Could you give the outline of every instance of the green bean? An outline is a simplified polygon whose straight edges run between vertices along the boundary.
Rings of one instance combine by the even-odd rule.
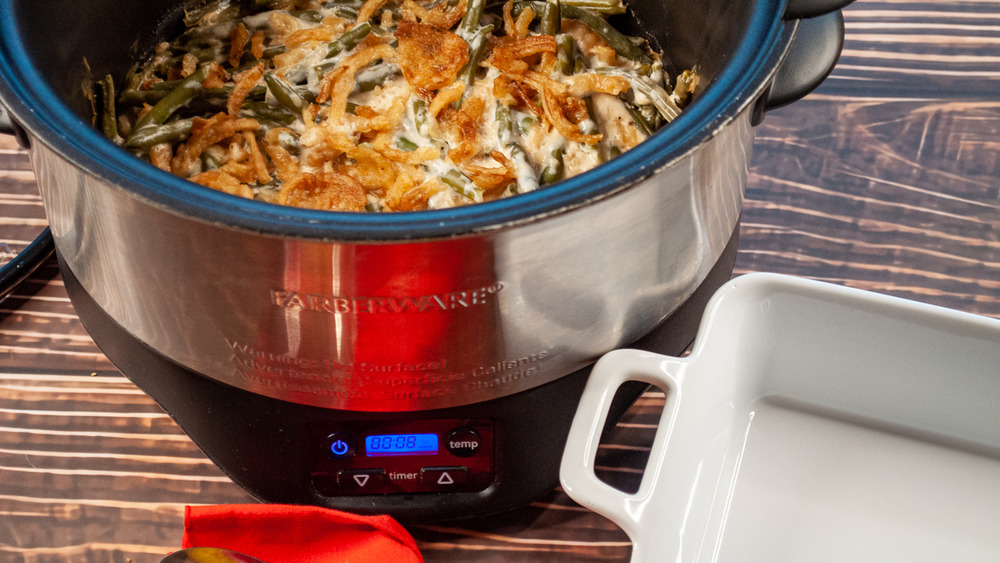
[[[518,170],[517,178],[513,192],[520,193],[531,191],[540,187],[525,150],[521,144],[515,142],[513,136],[515,124],[509,108],[501,103],[497,103],[495,111],[495,119],[498,131],[498,139],[502,145],[508,149],[516,170]]]
[[[654,129],[654,125],[648,121],[641,111],[632,104],[631,103],[623,102],[624,107],[630,115],[635,126],[644,136],[648,137]]]
[[[417,132],[421,135],[426,137],[428,134],[428,124],[427,105],[426,101],[420,98],[414,98],[413,105],[414,122]]]
[[[541,35],[550,35],[554,36],[559,33],[561,25],[561,15],[560,0],[546,0],[542,11],[540,29]]]
[[[128,137],[124,144],[125,148],[132,149],[148,149],[158,144],[166,142],[174,142],[185,139],[190,133],[192,125],[192,119],[183,119],[160,125],[148,125],[134,131]]]
[[[577,60],[575,42],[572,35],[568,34],[562,34],[557,36],[557,68],[563,75],[568,76],[574,74],[574,67]]]
[[[520,121],[519,126],[523,134],[526,134],[530,132],[531,128],[535,126],[536,122],[534,118],[530,116],[526,116]]]
[[[552,150],[550,154],[552,158],[552,162],[543,169],[540,175],[539,182],[540,185],[546,185],[563,179],[564,171],[563,148],[559,147]]]
[[[498,135],[498,141],[505,146],[511,144],[513,137],[513,122],[509,107],[497,101],[495,111],[495,119]]]
[[[486,4],[486,0],[469,0],[466,9],[466,11],[457,29],[458,34],[464,38],[469,43],[480,28],[480,23]]]
[[[561,0],[563,4],[585,9],[592,12],[607,14],[622,14],[626,12],[626,8],[624,4],[621,0]]]
[[[481,63],[486,54],[488,44],[487,37],[494,29],[494,25],[487,25],[475,31],[473,37],[469,42],[469,60],[458,73],[458,79],[466,83],[466,93],[474,82]]]
[[[441,180],[464,196],[478,202],[482,201],[482,191],[470,178],[457,169],[453,168],[441,176]]]
[[[653,60],[649,53],[615,28],[603,18],[580,7],[564,2],[561,6],[561,17],[579,20],[590,29],[604,39],[607,44],[620,56],[644,64],[651,64]],[[527,1],[520,4],[519,9],[529,5],[537,12],[544,9],[545,3],[536,1]]]
[[[219,159],[210,152],[206,150],[201,153],[200,159],[202,163],[202,167],[204,171],[212,170],[216,170],[220,168],[222,164]]]
[[[184,79],[178,79],[176,80],[166,80],[158,82],[153,82],[148,85],[147,90],[157,90],[167,92],[177,87]]]
[[[298,93],[292,86],[274,74],[274,73],[265,73],[263,77],[269,91],[277,102],[294,113],[300,113],[309,104]]]
[[[615,67],[602,67],[593,69],[594,73],[616,76],[621,76],[628,79],[633,90],[649,99],[663,117],[669,122],[676,118],[680,114],[681,109],[664,88],[656,84],[652,79],[625,68]]]
[[[102,108],[101,117],[102,131],[107,138],[117,144],[121,143],[122,139],[118,132],[116,106],[116,98],[113,77],[109,74],[100,82],[101,86]]]
[[[219,98],[228,99],[233,90],[234,86],[230,84],[218,88],[204,89],[200,98]],[[259,101],[264,100],[267,90],[266,86],[256,86],[247,93],[246,99]]]
[[[251,113],[253,117],[259,116],[270,120],[282,125],[287,126],[292,124],[298,119],[297,115],[288,110],[283,107],[273,107],[263,102],[251,102],[244,103],[241,109]]]
[[[358,24],[344,33],[340,37],[329,44],[326,58],[333,57],[342,52],[351,50],[367,37],[372,30],[372,26],[370,22],[366,21]]]
[[[318,10],[293,10],[288,13],[301,20],[313,23],[320,23],[324,17]]]
[[[127,89],[121,93],[118,99],[119,104],[124,105],[139,105],[148,104],[153,105],[160,101],[169,92],[162,90],[149,90]]]
[[[400,149],[406,151],[414,151],[420,148],[418,144],[404,137],[399,137],[396,142],[396,146]]]
[[[665,123],[664,118],[654,106],[650,105],[646,105],[644,106],[637,106],[637,111],[644,117],[645,121],[651,125],[651,131],[655,132],[657,130]]]
[[[147,126],[163,124],[172,114],[191,100],[196,94],[202,90],[206,71],[204,65],[186,78],[152,107],[147,113],[136,122],[133,130],[133,134]]]
[[[397,76],[401,73],[401,69],[397,65],[391,64],[383,64],[370,67],[356,75],[356,88],[361,92],[367,92],[372,90],[377,86],[381,86],[387,83],[391,79]]]
[[[300,150],[299,136],[289,131],[284,131],[278,134],[278,141],[281,146],[293,154],[297,154]]]

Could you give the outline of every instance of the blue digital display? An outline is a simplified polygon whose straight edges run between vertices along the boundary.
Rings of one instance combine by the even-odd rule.
[[[366,455],[370,457],[383,456],[428,455],[437,453],[439,449],[438,436],[434,434],[390,434],[386,435],[370,435],[365,438],[365,447]]]

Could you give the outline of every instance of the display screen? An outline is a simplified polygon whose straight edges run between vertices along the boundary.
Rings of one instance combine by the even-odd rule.
[[[439,448],[437,434],[388,434],[386,435],[373,435],[365,437],[365,447],[366,455],[370,457],[378,456],[427,455],[437,453]]]

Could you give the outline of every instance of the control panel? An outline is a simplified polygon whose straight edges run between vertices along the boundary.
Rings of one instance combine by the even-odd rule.
[[[495,481],[493,423],[488,420],[462,419],[383,422],[361,421],[340,423],[335,427],[313,429],[317,445],[314,455],[312,482],[316,491],[323,496],[334,496],[403,493],[430,493],[479,491],[487,488]]]

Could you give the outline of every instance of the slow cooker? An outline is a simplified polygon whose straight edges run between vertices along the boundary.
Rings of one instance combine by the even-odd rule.
[[[122,372],[158,402],[231,479],[263,501],[320,505],[364,513],[388,513],[407,521],[484,515],[530,501],[556,486],[563,445],[592,362],[608,351],[627,345],[675,355],[692,341],[705,301],[731,274],[754,126],[768,109],[796,100],[822,81],[837,61],[843,41],[842,0],[670,0],[635,0],[615,25],[662,48],[669,71],[698,67],[705,85],[680,117],[632,150],[586,173],[534,192],[466,207],[394,214],[358,214],[289,208],[229,196],[171,176],[131,156],[103,138],[92,125],[92,108],[85,93],[96,76],[123,76],[128,67],[177,26],[184,4],[172,0],[13,1],[0,5],[0,98],[32,162],[68,293],[91,337]],[[620,395],[619,413],[643,390],[638,384]]]

